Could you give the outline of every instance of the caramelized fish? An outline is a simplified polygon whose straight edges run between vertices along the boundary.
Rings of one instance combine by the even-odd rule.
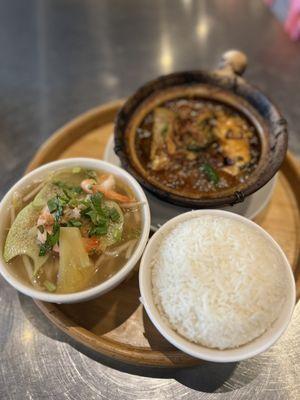
[[[153,170],[160,170],[166,167],[169,160],[168,156],[174,154],[176,150],[176,147],[173,139],[173,135],[175,118],[175,114],[171,111],[165,108],[156,108],[154,112],[153,134],[151,146],[150,157],[152,161],[151,166]]]
[[[257,166],[261,150],[259,136],[255,126],[248,118],[237,110],[226,104],[201,98],[193,97],[191,98],[179,98],[168,101],[153,109],[146,116],[138,128],[136,138],[136,152],[142,165],[144,165],[151,179],[156,180],[158,184],[181,196],[196,198],[203,197],[212,192],[220,192],[231,188],[235,188],[246,181]]]

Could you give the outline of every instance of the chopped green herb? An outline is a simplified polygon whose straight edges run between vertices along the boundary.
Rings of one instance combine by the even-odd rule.
[[[101,236],[107,234],[108,231],[109,221],[114,219],[116,221],[120,217],[116,215],[115,211],[113,211],[104,204],[103,199],[103,194],[100,193],[96,193],[92,195],[86,200],[81,202],[82,205],[84,205],[85,209],[81,210],[81,215],[85,217],[90,219],[92,223],[92,227],[91,227],[89,232],[89,236]]]
[[[49,242],[52,247],[57,243],[58,243],[60,230],[60,226],[56,221],[53,226],[53,231],[51,235],[49,235]]]
[[[56,196],[48,200],[47,204],[50,212],[51,213],[53,214],[56,221],[59,221],[59,218],[62,216],[63,212],[63,207],[67,204],[65,198],[62,197],[58,195],[56,195]]]
[[[208,163],[203,163],[200,168],[204,173],[206,177],[209,181],[214,183],[215,186],[219,181],[219,176],[216,170]]]
[[[61,181],[53,182],[60,190],[58,194],[48,200],[47,204],[50,211],[54,218],[53,230],[51,234],[47,233],[46,241],[39,248],[39,253],[41,256],[45,255],[52,250],[55,245],[59,242],[60,226],[79,228],[84,224],[88,223],[89,232],[88,233],[89,236],[102,236],[107,234],[112,223],[120,222],[121,217],[120,212],[114,207],[109,207],[104,200],[104,197],[102,193],[97,193],[90,195],[86,195],[82,196],[83,192],[80,186],[73,186]],[[73,218],[65,220],[69,210],[75,207],[79,207],[81,220]],[[96,174],[95,171],[90,170],[88,173],[90,177],[95,178]],[[64,214],[65,206],[67,212]]]
[[[88,178],[97,179],[97,173],[93,170],[86,170],[86,174]]]
[[[80,201],[79,203],[80,205],[85,207],[86,208],[82,209],[82,213],[83,215],[85,211],[89,208],[90,208],[90,201],[88,200],[83,200],[85,199],[81,200]]]
[[[47,203],[50,213],[54,213],[57,209],[57,199],[56,197],[49,199]]]
[[[109,214],[110,219],[114,222],[118,222],[120,218],[119,212],[115,209],[117,208],[114,208],[114,207],[110,209]]]
[[[70,199],[68,203],[69,206],[73,208],[77,207],[80,203],[80,201],[78,199],[74,198],[72,199]]]
[[[102,236],[107,234],[108,230],[108,225],[107,221],[102,225],[100,225],[92,227],[89,231],[89,236]]]
[[[73,186],[69,185],[64,182],[60,181],[56,181],[55,180],[54,185],[60,188],[63,192],[66,197],[66,200],[75,198],[74,197],[74,196],[77,197],[77,195],[83,193],[83,191],[81,187],[79,186]]]
[[[43,283],[44,287],[50,292],[52,292],[56,291],[56,285],[51,282],[47,280],[46,279]]]
[[[66,188],[62,188],[63,192],[66,197],[65,197],[67,200],[68,202],[72,196],[71,195],[69,191],[70,190]]]
[[[53,226],[53,230],[51,234],[47,233],[47,237],[45,243],[41,244],[40,247],[39,256],[43,256],[47,254],[50,250],[51,251],[55,244],[57,244],[59,239],[60,226],[58,222],[56,221]]]
[[[105,206],[102,208],[102,215],[106,218],[108,219],[110,216],[110,208]]]
[[[65,205],[68,204],[69,200],[69,196],[65,193],[63,194],[58,195],[59,200],[61,204],[61,205]]]
[[[75,186],[74,185],[73,190],[76,194],[80,194],[84,192],[82,188],[79,186]]]
[[[45,244],[41,244],[43,245],[40,245],[39,255],[40,257],[45,256],[48,251],[48,249]]]
[[[187,148],[188,151],[199,152],[204,150],[207,146],[201,146],[197,144],[191,143],[192,144],[188,144],[186,148]]]
[[[119,242],[122,238],[122,231],[118,228],[116,227],[113,231],[113,235],[112,233],[113,239],[116,241],[114,242]]]
[[[83,224],[87,227],[89,236],[103,236],[109,234],[110,238],[116,241],[121,240],[122,232],[119,226],[114,232],[114,224],[118,224],[122,219],[122,213],[117,206],[110,206],[109,202],[105,201],[103,193],[95,193],[87,196],[79,186],[72,186],[62,181],[57,181],[53,183],[60,189],[58,194],[47,201],[49,209],[55,220],[52,233],[47,235],[45,243],[40,245],[40,255],[47,255],[59,241],[60,226],[69,227],[80,228]],[[69,211],[78,206],[80,210],[80,219],[74,218],[68,219]],[[91,178],[96,178],[96,172],[91,170],[87,172]]]
[[[67,186],[64,182],[60,181],[53,181],[53,184],[58,187],[62,189],[63,189]]]
[[[94,193],[96,194],[91,195],[90,199],[92,204],[97,212],[100,213],[101,213],[102,209],[102,204],[103,194],[99,193]]]
[[[80,173],[82,169],[79,167],[74,167],[72,170],[73,173],[75,174]]]
[[[95,211],[97,210],[91,209],[89,211],[84,214],[87,216],[89,216],[94,225],[98,225],[100,221],[99,220],[99,214]]]
[[[67,226],[72,227],[81,227],[82,225],[81,221],[74,219],[72,219],[67,222]]]

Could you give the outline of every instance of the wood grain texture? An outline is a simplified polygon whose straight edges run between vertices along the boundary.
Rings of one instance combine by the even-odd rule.
[[[68,305],[58,305],[36,301],[39,307],[49,319],[70,336],[101,354],[130,363],[138,365],[170,367],[178,367],[195,365],[202,362],[183,353],[172,346],[165,340],[151,323],[139,301],[138,272],[136,268],[131,277],[114,290],[99,298],[83,303]],[[297,300],[300,295],[300,221],[299,217],[300,201],[300,168],[299,163],[292,155],[288,154],[280,172],[278,181],[271,201],[267,208],[256,218],[256,222],[269,232],[283,249],[290,262],[295,274],[297,285]],[[112,133],[113,127],[113,121],[122,101],[118,101],[95,109],[77,118],[56,132],[39,150],[29,165],[27,172],[43,164],[57,159],[82,156],[96,158],[101,158],[108,139]]]

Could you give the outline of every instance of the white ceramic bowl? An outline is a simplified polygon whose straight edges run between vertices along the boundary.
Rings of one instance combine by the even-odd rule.
[[[147,242],[149,236],[150,226],[150,214],[148,202],[142,188],[132,176],[122,169],[106,162],[100,160],[85,158],[71,158],[57,161],[46,164],[38,168],[26,175],[15,184],[4,197],[0,204],[0,272],[7,281],[19,291],[33,298],[48,302],[59,303],[71,303],[85,301],[99,296],[109,291],[121,283],[134,267],[140,258]],[[138,201],[145,202],[141,209],[142,215],[142,230],[139,242],[134,252],[126,264],[113,276],[99,285],[83,291],[69,294],[56,294],[39,291],[30,286],[23,283],[13,275],[3,258],[3,249],[6,237],[7,229],[9,226],[9,207],[11,203],[12,195],[16,190],[20,191],[34,180],[42,177],[55,170],[63,168],[71,168],[75,166],[80,166],[85,168],[96,169],[111,173],[119,177],[131,187]]]
[[[217,362],[234,362],[249,358],[263,352],[276,342],[286,329],[292,316],[296,298],[295,283],[292,270],[286,257],[282,250],[272,237],[258,225],[251,221],[243,217],[233,213],[221,210],[198,210],[182,214],[170,220],[165,224],[152,236],[147,245],[140,264],[139,281],[142,302],[150,319],[159,331],[168,341],[181,350],[190,355],[200,359]],[[288,291],[287,298],[282,309],[279,317],[266,332],[254,340],[235,349],[221,350],[209,348],[191,342],[175,332],[161,316],[154,302],[152,291],[152,274],[151,261],[157,252],[163,237],[179,223],[202,215],[212,215],[223,216],[231,219],[240,221],[248,225],[266,237],[269,241],[279,252],[282,262],[282,267],[286,272],[288,284]]]

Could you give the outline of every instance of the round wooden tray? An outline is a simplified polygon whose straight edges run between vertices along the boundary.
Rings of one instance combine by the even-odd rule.
[[[68,305],[58,305],[36,301],[37,305],[48,318],[61,329],[73,338],[100,353],[113,358],[137,365],[169,367],[179,367],[195,365],[201,362],[181,352],[167,342],[159,333],[149,320],[139,301],[138,274],[136,270],[131,277],[114,290],[99,298],[88,302]],[[59,130],[42,146],[28,166],[27,172],[40,165],[57,159],[82,156],[86,157],[101,158],[108,140],[113,130],[113,121],[122,101],[118,101],[94,109],[73,120]],[[272,199],[268,207],[258,217],[256,221],[271,234],[284,250],[293,268],[297,283],[297,299],[300,293],[300,261],[299,257],[300,229],[299,211],[300,207],[300,169],[299,164],[292,155],[288,154],[280,172]]]

